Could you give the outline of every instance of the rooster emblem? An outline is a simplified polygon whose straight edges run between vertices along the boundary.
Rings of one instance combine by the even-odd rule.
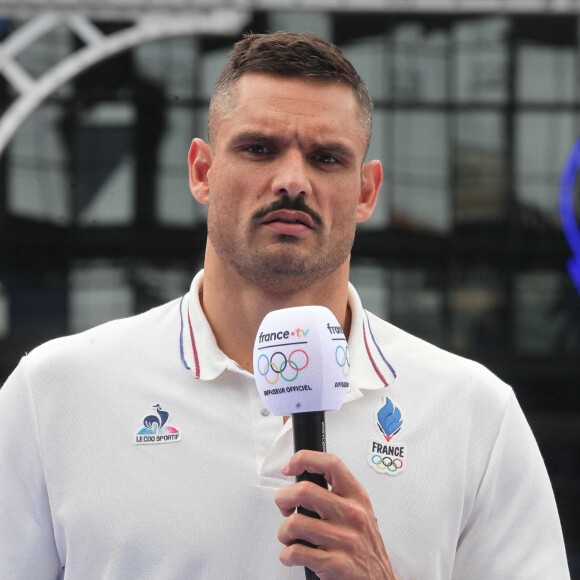
[[[160,404],[156,404],[152,406],[156,411],[156,415],[150,414],[143,419],[143,423],[144,427],[137,434],[153,434],[176,433],[180,432],[172,426],[166,424],[169,417],[169,413],[163,410]]]

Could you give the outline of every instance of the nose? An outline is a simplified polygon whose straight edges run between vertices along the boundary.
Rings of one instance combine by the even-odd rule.
[[[309,196],[311,192],[310,176],[308,171],[307,162],[300,151],[289,151],[279,158],[272,185],[274,195],[278,196],[287,195],[292,198],[300,196]]]

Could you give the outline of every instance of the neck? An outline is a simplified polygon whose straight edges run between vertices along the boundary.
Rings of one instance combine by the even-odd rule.
[[[269,292],[242,277],[227,264],[225,264],[214,255],[208,242],[202,288],[200,295],[201,305],[216,338],[218,345],[223,352],[247,371],[253,372],[253,346],[258,329],[264,317],[271,311],[284,308],[309,305],[322,305],[331,310],[343,328],[347,337],[350,329],[351,315],[347,305],[349,264],[348,260],[328,278],[298,292],[276,293]]]

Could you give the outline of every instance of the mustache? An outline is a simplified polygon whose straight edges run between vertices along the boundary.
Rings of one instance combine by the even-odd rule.
[[[258,220],[263,218],[270,213],[281,210],[288,210],[299,211],[309,215],[315,224],[319,226],[323,225],[322,219],[319,214],[307,205],[302,196],[299,196],[292,198],[287,194],[283,194],[280,198],[265,208],[256,211],[253,215],[253,219]]]

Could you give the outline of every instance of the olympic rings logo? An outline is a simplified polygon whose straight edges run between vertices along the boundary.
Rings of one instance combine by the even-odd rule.
[[[288,359],[282,352],[278,351],[272,354],[269,359],[265,354],[261,354],[257,364],[259,373],[263,376],[269,384],[275,384],[279,377],[288,382],[292,382],[297,378],[299,371],[303,370],[308,364],[309,358],[306,352],[301,349],[296,349],[290,353]]]
[[[377,466],[378,469],[383,471],[388,470],[392,472],[395,472],[403,467],[403,461],[399,458],[395,458],[393,459],[387,456],[381,456],[377,454],[373,455],[371,460],[373,464]]]
[[[338,365],[342,368],[342,372],[345,377],[349,375],[350,371],[350,365],[348,347],[344,347],[339,345],[336,349],[335,354],[335,358]]]

